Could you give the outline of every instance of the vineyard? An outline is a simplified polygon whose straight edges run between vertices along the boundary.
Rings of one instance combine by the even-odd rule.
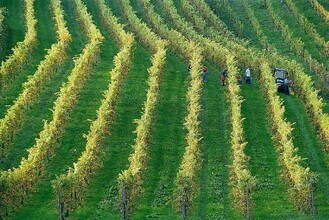
[[[0,219],[235,219],[329,219],[329,2],[324,0],[95,0],[0,0]],[[293,84],[291,95],[279,94],[274,68],[284,68]],[[244,78],[250,66],[252,82],[248,85]],[[225,80],[220,79],[225,71]]]

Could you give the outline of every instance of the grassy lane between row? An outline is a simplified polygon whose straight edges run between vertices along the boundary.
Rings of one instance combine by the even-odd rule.
[[[227,218],[230,216],[237,216],[233,209],[229,195],[230,189],[228,185],[229,179],[229,171],[227,166],[230,162],[229,156],[231,151],[229,141],[228,109],[228,105],[225,98],[226,85],[224,88],[221,84],[219,70],[211,65],[207,65],[209,69],[209,81],[204,86],[202,101],[203,106],[202,123],[202,136],[203,138],[202,143],[203,165],[202,163],[200,186],[201,187],[200,192],[193,205],[194,205],[193,210],[189,218],[194,219],[218,219]]]
[[[17,167],[22,157],[27,157],[28,153],[26,149],[31,146],[35,143],[35,139],[43,129],[44,124],[43,120],[50,120],[52,115],[52,111],[49,111],[57,97],[55,93],[59,91],[59,89],[63,82],[67,82],[67,77],[70,73],[74,65],[73,61],[73,57],[80,53],[83,49],[83,45],[87,42],[85,38],[81,37],[83,33],[79,26],[75,25],[72,21],[68,20],[68,24],[69,30],[72,35],[73,43],[70,44],[69,47],[68,57],[66,62],[56,75],[50,83],[49,81],[47,88],[29,112],[20,132],[14,139],[13,144],[17,147],[12,148],[9,154],[8,158],[3,159],[0,164],[0,167],[4,169],[8,169],[12,167]],[[39,10],[43,10],[42,7],[46,8],[50,6],[50,1],[46,0],[43,6],[41,4]],[[49,14],[48,22],[51,22],[50,18],[51,14]],[[36,17],[39,19],[39,16]]]
[[[269,123],[269,116],[266,107],[266,103],[260,88],[262,86],[254,76],[252,84],[243,84],[242,89],[242,95],[245,100],[242,104],[242,114],[245,119],[244,123],[247,145],[246,150],[246,154],[250,156],[250,166],[252,174],[256,176],[257,180],[257,188],[251,194],[254,201],[254,209],[252,212],[252,216],[257,219],[270,218],[293,218],[299,215],[298,214],[294,205],[289,199],[287,190],[288,190],[287,184],[280,177],[282,170],[278,162],[278,154],[275,149],[275,145],[271,139],[271,126]]]
[[[300,13],[308,19],[308,21],[312,23],[314,27],[321,36],[325,38],[326,42],[327,41],[329,40],[329,34],[328,36],[329,30],[329,25],[320,17],[322,16],[318,16],[316,10],[314,10],[309,2],[309,0],[308,1],[300,0],[296,0],[294,1],[296,6],[299,10]]]
[[[325,60],[326,60],[324,56],[320,56],[323,48],[319,48],[314,42],[313,38],[309,37],[305,32],[303,28],[297,21],[293,15],[289,10],[286,5],[282,4],[278,1],[271,0],[274,9],[282,21],[284,21],[289,27],[295,38],[300,38],[304,44],[305,49],[312,55],[312,57],[316,59],[319,63],[324,62],[325,64]]]
[[[275,214],[279,211],[279,215],[286,215],[288,209],[291,214],[296,214],[293,204],[288,202],[288,198],[284,192],[287,190],[285,186],[279,178],[280,168],[276,159],[278,155],[276,153],[274,149],[274,145],[271,141],[271,134],[270,129],[265,129],[271,126],[270,125],[264,116],[260,121],[258,117],[266,115],[266,107],[264,99],[261,95],[259,86],[254,87],[246,92],[243,88],[243,96],[250,98],[251,102],[248,106],[244,101],[242,112],[246,118],[245,123],[246,141],[249,142],[246,150],[246,154],[251,156],[250,164],[252,173],[256,176],[257,180],[259,178],[261,190],[256,190],[254,195],[252,194],[255,200],[255,208],[252,212],[254,216],[264,217],[269,215],[267,213]],[[269,147],[271,157],[267,157],[266,153],[267,149],[264,147]],[[250,88],[252,85],[245,85],[244,88]],[[259,151],[253,151],[256,146]],[[259,108],[259,104],[263,104],[262,108]],[[272,189],[273,189],[271,193],[267,193]],[[259,111],[263,111],[263,113],[259,113]],[[265,158],[267,162],[263,162]],[[288,208],[284,204],[288,204]],[[261,170],[264,172],[259,172]]]
[[[24,39],[25,28],[24,11],[24,4],[23,0],[11,1],[13,0],[2,0],[4,1],[0,1],[0,7],[5,7],[6,9],[6,14],[5,23],[4,23],[6,35],[4,40],[5,44],[3,46],[3,50],[1,53],[0,61],[5,60],[6,56],[12,53],[11,49],[15,46],[17,42],[25,40]]]
[[[105,156],[102,161],[104,165],[95,173],[89,189],[86,193],[86,197],[83,202],[83,208],[74,210],[76,211],[70,214],[70,218],[75,219],[92,219],[96,218],[103,219],[111,219],[120,216],[117,204],[118,204],[117,177],[121,170],[125,169],[128,165],[128,156],[132,151],[131,145],[134,143],[134,136],[133,132],[135,128],[134,119],[139,118],[141,114],[141,107],[145,98],[147,86],[147,82],[148,74],[146,69],[152,64],[149,59],[150,55],[140,44],[137,43],[130,71],[127,75],[124,85],[120,93],[116,109],[116,115],[113,124],[110,129],[110,135],[104,141],[105,148],[104,149]],[[100,14],[93,1],[85,1],[86,6],[95,19],[95,23],[99,27],[103,26],[100,16]]]
[[[149,168],[147,169],[144,177],[146,181],[143,186],[145,191],[137,208],[132,217],[136,219],[153,218],[160,218],[175,219],[179,216],[172,207],[172,196],[174,191],[176,174],[183,155],[186,132],[183,125],[186,112],[186,96],[188,76],[187,71],[187,65],[169,52],[166,59],[167,63],[166,71],[163,76],[159,97],[160,97],[156,112],[156,117],[152,131]],[[142,10],[142,6],[135,2],[131,2],[139,17],[143,17],[145,22]],[[120,4],[117,0],[115,3]]]
[[[209,166],[210,170],[216,169],[217,175],[209,174],[200,174],[200,178],[199,183],[201,188],[199,192],[196,201],[193,202],[192,206],[192,210],[188,217],[192,219],[200,219],[207,218],[211,217],[215,219],[219,217],[226,216],[234,216],[238,218],[237,213],[233,209],[233,204],[232,199],[229,195],[230,188],[227,186],[229,181],[228,170],[226,166],[222,171],[218,167],[224,166],[228,164],[228,152],[230,151],[230,147],[226,147],[224,155],[227,157],[222,162],[219,158],[223,155],[217,155],[215,152],[217,148],[211,150],[212,146],[203,146],[202,150],[203,152],[203,160],[202,169],[201,173],[206,172],[208,165],[208,161],[203,161],[208,159],[208,149],[215,153],[210,156],[211,165]],[[163,19],[168,19],[167,14],[169,13],[165,13],[163,5],[159,2],[153,2],[153,5],[161,10],[164,15]],[[219,76],[215,77],[219,70],[212,67],[211,68],[213,72],[210,76],[212,76],[214,81],[212,82],[217,82],[217,87],[219,84]],[[218,132],[218,129],[227,129],[215,127],[216,128],[210,128],[202,122],[202,125],[208,128],[203,127],[203,135],[207,135],[207,129],[214,131],[214,133]],[[206,105],[206,99],[204,94],[203,97],[203,107],[207,106]],[[214,138],[205,144],[213,145],[212,141],[216,141]],[[209,194],[209,198],[213,198],[213,200],[208,203],[207,198]],[[226,138],[224,137],[217,137],[217,142],[221,138]],[[221,164],[214,164],[220,160]],[[214,95],[219,91],[214,92],[213,90]],[[222,214],[220,210],[224,210]],[[225,148],[223,144],[222,142],[222,147]],[[208,82],[204,85],[207,86]],[[218,174],[218,168],[220,174]],[[217,210],[214,213],[214,209]],[[216,88],[216,83],[214,84]]]
[[[186,114],[186,96],[188,76],[186,66],[187,65],[168,52],[166,70],[163,76],[162,86],[160,92],[160,100],[157,108],[156,119],[154,123],[154,127],[152,133],[152,141],[150,149],[150,158],[149,167],[146,172],[144,188],[145,192],[138,205],[137,209],[133,215],[134,219],[152,218],[169,219],[177,219],[179,215],[176,212],[172,207],[172,196],[174,191],[176,174],[184,152],[185,136],[186,132],[183,127],[184,117]]]
[[[256,36],[250,22],[246,22],[244,21],[248,21],[247,15],[243,11],[243,6],[241,2],[239,2],[233,1],[229,3],[231,7],[235,12],[237,16],[242,23],[244,28],[243,27],[243,31],[242,38],[246,39],[254,46],[258,48],[262,48],[261,42],[256,38],[251,36]],[[211,5],[209,5],[213,8],[214,12],[220,13],[219,14],[219,18],[223,20],[227,24],[231,23],[231,20],[228,15],[225,7],[223,3],[222,6],[217,8],[215,8]],[[237,34],[237,30],[233,29],[235,30],[231,30],[236,34]],[[219,2],[219,0],[216,1]]]
[[[285,104],[286,110],[286,115],[294,124],[294,128],[293,132],[294,138],[294,144],[299,147],[300,154],[303,158],[307,158],[304,162],[306,166],[309,166],[313,171],[317,173],[318,177],[318,182],[316,186],[315,197],[315,204],[318,214],[319,219],[329,219],[329,179],[328,175],[329,171],[328,158],[324,152],[324,148],[319,141],[311,121],[307,116],[304,105],[296,97],[290,96],[286,96],[282,95]]]
[[[329,11],[329,2],[326,0],[318,0],[319,3],[328,11]]]
[[[35,103],[33,107],[28,112],[24,121],[22,125],[21,130],[15,137],[13,141],[13,147],[9,150],[7,158],[1,158],[0,163],[0,169],[6,170],[13,167],[17,167],[21,161],[22,157],[27,157],[28,153],[27,148],[31,146],[35,143],[35,140],[43,129],[44,124],[44,120],[51,120],[52,112],[48,109],[51,109],[57,97],[56,97],[55,93],[58,92],[62,84],[67,78],[71,71],[73,67],[73,63],[72,61],[74,54],[69,54],[67,60],[62,67],[58,72],[54,78],[46,86],[47,89],[43,91],[39,99]]]
[[[0,96],[0,118],[3,118],[6,112],[8,107],[13,104],[14,101],[22,91],[22,84],[27,81],[28,75],[34,74],[37,69],[37,65],[42,61],[47,53],[46,49],[50,48],[52,44],[56,42],[55,35],[55,29],[50,8],[50,0],[36,0],[34,4],[35,15],[38,20],[36,27],[37,33],[37,46],[35,50],[34,48],[33,55],[28,60],[26,65],[23,65],[21,72],[13,79],[9,89],[6,89]],[[24,25],[25,24],[24,17],[18,19],[16,16],[12,18],[12,14],[18,10],[19,12],[22,11],[22,17],[24,14],[24,1],[9,1],[3,6],[8,7],[8,22],[12,22],[9,27],[10,29],[13,24],[18,24],[16,28],[20,27],[19,20],[22,19]],[[24,37],[25,31],[25,26],[23,26],[12,34],[18,35],[22,34]],[[11,35],[10,31],[8,37],[10,39],[20,39]],[[16,8],[12,7],[14,4]],[[8,53],[12,55],[12,52]]]
[[[79,101],[70,114],[71,116],[67,123],[66,129],[62,137],[59,138],[58,143],[59,148],[57,149],[55,157],[51,159],[47,167],[47,173],[43,178],[39,185],[36,193],[31,198],[27,206],[25,207],[12,218],[15,219],[21,219],[25,218],[32,219],[49,219],[56,218],[57,214],[57,206],[55,201],[56,197],[54,193],[50,182],[55,176],[65,172],[67,168],[71,166],[83,149],[86,141],[82,135],[87,132],[90,126],[90,121],[96,117],[96,111],[100,104],[102,97],[102,92],[106,89],[109,82],[108,69],[112,68],[113,64],[112,60],[117,48],[114,42],[107,37],[105,42],[102,44],[101,49],[102,53],[92,75],[87,81],[79,96]],[[81,27],[75,17],[71,16],[74,12],[74,2],[70,1],[66,1],[62,3],[66,14],[66,18],[69,30],[72,35],[73,42],[70,48],[70,54],[79,54],[87,41]],[[72,66],[74,64],[71,59]]]
[[[175,29],[170,21],[167,16],[165,11],[163,9],[162,11],[162,6],[163,2],[162,1],[154,0],[150,0],[150,1],[154,7],[154,11],[158,14],[161,16],[159,17],[161,17],[168,28],[172,28]],[[144,20],[146,21],[149,19]],[[143,7],[142,5],[141,7]]]
[[[151,65],[149,58],[150,54],[139,44],[137,44],[131,68],[128,74],[121,92],[116,109],[116,117],[110,131],[109,137],[105,139],[105,146],[104,150],[105,156],[103,160],[103,165],[94,176],[88,191],[86,193],[86,197],[82,204],[83,208],[76,210],[71,216],[72,219],[91,219],[95,218],[104,219],[118,219],[120,215],[117,204],[118,204],[117,177],[121,170],[125,169],[129,165],[128,156],[133,150],[131,147],[134,142],[135,135],[133,133],[136,126],[133,119],[140,118],[142,105],[146,95],[148,74],[146,69]]]
[[[41,91],[39,97],[30,110],[27,111],[27,116],[22,125],[20,132],[14,136],[13,142],[13,146],[9,150],[8,157],[4,158],[0,158],[0,169],[5,170],[13,167],[17,167],[22,157],[27,157],[28,153],[25,149],[33,145],[40,132],[43,128],[44,123],[43,120],[50,120],[52,112],[48,110],[53,106],[53,104],[56,99],[55,93],[58,92],[60,87],[67,77],[71,71],[73,67],[73,63],[72,59],[76,52],[71,49],[69,54],[61,69],[59,69],[53,74],[53,78],[45,85],[45,89]],[[42,9],[45,8],[50,7],[50,0],[44,1],[44,5],[41,4],[42,1],[36,2],[36,11],[43,11],[43,14],[49,12],[47,19],[41,15],[43,21],[46,23],[42,25],[44,26],[48,25],[48,27],[55,26],[50,23],[54,20],[49,18],[53,16],[52,12]],[[48,36],[40,36],[40,38],[44,38]]]

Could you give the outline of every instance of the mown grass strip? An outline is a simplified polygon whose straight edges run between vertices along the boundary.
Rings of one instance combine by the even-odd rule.
[[[45,170],[48,160],[54,153],[57,139],[61,136],[64,130],[67,119],[70,111],[78,101],[77,96],[83,87],[85,82],[90,74],[91,68],[98,57],[99,49],[103,37],[94,25],[92,24],[90,15],[84,10],[77,10],[89,39],[90,43],[86,45],[83,52],[75,63],[75,67],[68,79],[68,83],[63,85],[60,91],[59,96],[55,103],[53,111],[53,118],[51,122],[45,122],[44,129],[37,140],[35,145],[29,149],[29,155],[27,159],[23,158],[19,166],[11,170],[1,172],[0,180],[1,190],[1,201],[3,201],[1,208],[1,214],[7,214],[13,209],[17,209],[35,188],[37,183],[40,179],[41,174]],[[82,3],[77,0],[77,7],[81,6]],[[20,201],[16,200],[20,197]]]
[[[309,0],[309,2],[316,11],[318,14],[319,15],[325,20],[328,25],[329,23],[329,11],[327,11],[323,5],[322,5],[316,0]]]
[[[151,136],[151,131],[155,115],[156,106],[159,98],[158,95],[161,83],[162,74],[164,69],[166,54],[166,46],[167,42],[161,39],[137,18],[131,6],[129,1],[122,1],[123,12],[127,18],[130,25],[144,43],[154,51],[155,51],[152,60],[152,66],[148,70],[149,74],[147,99],[144,105],[144,111],[142,117],[137,121],[136,136],[134,147],[134,153],[131,154],[129,158],[130,164],[129,168],[121,172],[119,176],[119,188],[121,187],[120,194],[122,195],[122,190],[125,190],[127,202],[128,213],[140,196],[142,191],[142,186],[144,182],[142,173],[146,170],[149,158],[149,144]]]
[[[52,45],[43,61],[38,66],[36,73],[28,79],[28,81],[23,84],[23,90],[14,103],[7,111],[5,117],[0,120],[0,156],[3,157],[7,154],[8,149],[12,144],[13,140],[19,131],[24,120],[27,112],[33,105],[46,85],[53,77],[57,72],[57,70],[66,59],[66,50],[71,39],[71,37],[66,27],[63,13],[61,10],[59,1],[53,0],[51,6],[53,9],[54,18],[56,25],[58,42]]]
[[[25,6],[25,17],[27,29],[25,35],[24,40],[18,43],[12,50],[13,54],[7,57],[6,61],[2,61],[0,69],[1,77],[1,90],[7,89],[9,85],[9,80],[15,76],[21,68],[21,67],[26,61],[32,51],[36,46],[37,38],[36,25],[37,21],[35,17],[34,6],[34,0],[24,0]]]
[[[115,66],[110,73],[111,79],[108,89],[104,94],[105,99],[103,99],[102,103],[97,113],[97,119],[92,122],[89,132],[85,137],[87,141],[84,151],[76,163],[74,163],[74,168],[70,169],[68,173],[60,176],[53,182],[54,191],[57,195],[59,205],[63,204],[64,209],[61,214],[67,213],[73,210],[78,206],[80,202],[85,196],[85,192],[87,189],[92,175],[101,164],[101,160],[103,141],[105,135],[109,133],[109,128],[114,119],[114,114],[119,92],[122,86],[130,65],[132,56],[132,49],[134,42],[134,38],[132,34],[128,34],[123,30],[123,26],[116,22],[118,21],[105,6],[104,1],[99,1],[98,3],[103,15],[106,14],[110,16],[102,18],[106,21],[106,25],[113,28],[116,39],[120,39],[117,43],[122,46],[120,52],[115,56],[114,60]]]

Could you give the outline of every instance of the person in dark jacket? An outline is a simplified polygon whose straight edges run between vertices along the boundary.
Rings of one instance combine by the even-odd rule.
[[[207,66],[203,66],[203,80],[204,82],[208,82],[208,70]]]
[[[227,74],[227,70],[225,69],[221,74],[222,87],[223,86],[225,85],[225,81]]]

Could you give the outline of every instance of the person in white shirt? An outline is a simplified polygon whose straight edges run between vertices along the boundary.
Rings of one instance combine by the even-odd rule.
[[[285,95],[289,95],[290,94],[289,89],[289,87],[290,81],[288,77],[287,76],[284,80]]]
[[[251,84],[251,69],[250,71],[251,67],[252,66],[248,66],[248,69],[247,67],[245,74],[246,72],[246,79],[245,77],[246,84]]]

